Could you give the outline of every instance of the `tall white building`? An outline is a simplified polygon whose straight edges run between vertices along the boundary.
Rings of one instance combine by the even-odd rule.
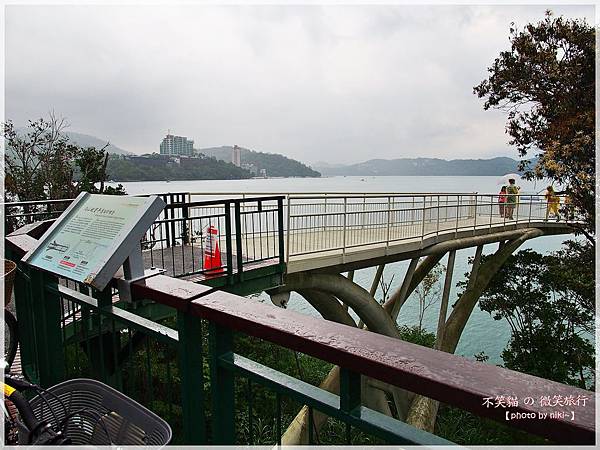
[[[193,156],[193,147],[194,141],[187,139],[187,137],[171,135],[169,132],[162,141],[160,145],[160,154],[167,155],[176,155]]]
[[[232,150],[232,163],[237,166],[241,168],[241,149],[236,145],[235,144]]]

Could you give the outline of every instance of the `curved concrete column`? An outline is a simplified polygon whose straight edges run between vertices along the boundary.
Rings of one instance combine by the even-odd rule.
[[[326,274],[301,272],[286,276],[284,286],[277,288],[278,291],[304,291],[308,290],[325,292],[338,298],[344,303],[349,305],[364,323],[370,331],[399,339],[399,332],[393,321],[380,305],[366,290],[339,274]],[[393,396],[398,415],[401,420],[405,418],[414,394],[405,390],[390,385],[389,391]],[[374,401],[373,405],[380,405],[379,396],[374,394],[373,399],[369,399],[369,404]]]
[[[302,289],[297,291],[305,299],[321,314],[324,319],[351,326],[356,327],[356,323],[352,318],[347,311],[333,295],[321,292],[317,290],[309,289]]]
[[[289,291],[316,290],[333,295],[345,304],[349,305],[371,331],[389,336],[399,338],[399,333],[394,323],[388,314],[382,309],[380,304],[364,289],[341,275],[300,272],[285,276],[285,286],[278,288],[278,290]]]
[[[402,287],[398,288],[390,297],[383,307],[390,315],[394,321],[397,319],[400,309],[411,294],[437,263],[441,260],[445,253],[437,253],[435,254],[429,255],[422,260],[416,268],[412,276],[406,292],[403,292]],[[391,316],[393,311],[396,316]]]
[[[465,326],[478,300],[491,280],[512,253],[527,240],[543,235],[543,231],[536,229],[528,229],[519,237],[508,242],[497,250],[484,264],[474,264],[466,289],[456,303],[452,312],[445,325],[444,334],[440,349],[449,353],[454,353]],[[418,395],[414,400],[407,418],[407,422],[416,427],[431,432],[434,428],[439,402]],[[481,256],[481,251],[478,247],[476,256]]]

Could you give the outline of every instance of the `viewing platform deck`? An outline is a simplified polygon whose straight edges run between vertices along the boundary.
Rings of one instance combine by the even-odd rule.
[[[142,239],[145,266],[163,268],[169,276],[180,277],[217,286],[266,277],[265,285],[257,284],[255,288],[268,288],[270,284],[276,284],[280,274],[313,270],[338,273],[426,255],[439,250],[441,245],[456,249],[482,244],[503,242],[531,228],[540,229],[545,235],[573,233],[574,222],[547,216],[547,204],[542,195],[521,195],[512,212],[512,218],[501,213],[497,194],[456,193],[286,193],[170,193],[161,195],[168,205]],[[5,204],[7,221],[23,222],[57,215],[71,200],[45,202],[42,211],[34,202]],[[207,230],[212,227],[217,233],[211,237],[220,250],[220,260],[207,268],[205,251],[209,240]]]

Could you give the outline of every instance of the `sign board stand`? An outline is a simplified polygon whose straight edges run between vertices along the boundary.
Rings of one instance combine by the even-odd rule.
[[[144,267],[141,246],[138,241],[138,246],[135,246],[132,252],[127,258],[123,264],[123,269],[124,277],[117,280],[117,286],[120,300],[128,302],[132,302],[131,289],[131,284],[166,272],[166,269],[152,268],[145,270]]]
[[[123,265],[124,278],[118,280],[119,295],[122,300],[131,301],[130,284],[164,272],[164,270],[155,268],[145,271],[140,243],[141,239],[165,206],[164,201],[158,197],[109,196],[85,193],[81,193],[39,240],[37,246],[25,255],[23,261],[40,269],[71,280],[89,285],[100,291],[105,289],[121,265]]]

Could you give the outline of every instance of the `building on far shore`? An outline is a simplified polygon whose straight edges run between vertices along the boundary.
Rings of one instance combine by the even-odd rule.
[[[241,167],[241,149],[236,145],[235,144],[232,150],[232,163],[238,167]]]
[[[176,136],[168,133],[162,141],[160,145],[160,155],[177,155],[192,156],[194,152],[193,146],[194,142],[186,137],[182,136]]]

